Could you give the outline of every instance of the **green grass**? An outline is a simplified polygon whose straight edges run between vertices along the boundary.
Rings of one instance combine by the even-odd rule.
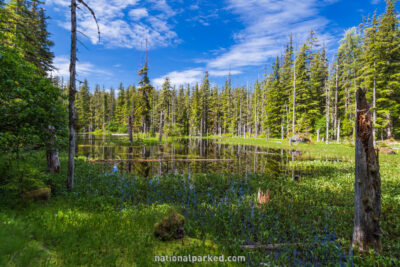
[[[169,175],[153,179],[105,174],[95,165],[90,165],[82,159],[77,160],[75,189],[73,193],[65,192],[65,167],[60,174],[52,176],[42,174],[39,179],[52,179],[54,196],[50,201],[43,203],[27,203],[16,201],[11,205],[3,206],[0,213],[0,265],[19,266],[115,266],[155,266],[154,254],[188,255],[245,255],[248,261],[247,265],[256,266],[263,262],[284,266],[302,265],[339,266],[355,265],[366,266],[395,266],[400,264],[400,159],[400,155],[380,155],[382,186],[382,216],[381,220],[383,251],[379,256],[373,254],[358,256],[347,255],[351,239],[353,222],[354,169],[354,148],[348,145],[325,144],[306,145],[298,144],[289,148],[303,151],[309,157],[305,160],[291,162],[289,168],[307,170],[301,174],[299,183],[284,175],[249,175],[245,177],[237,175],[194,174],[190,178],[179,175]],[[172,207],[185,216],[187,236],[184,241],[162,242],[154,238],[152,230],[154,223],[166,214]],[[312,243],[312,246],[297,249],[291,248],[275,254],[265,251],[245,251],[239,248],[241,244],[297,243],[297,242]],[[265,147],[289,149],[288,143],[270,142],[260,139],[221,138],[221,142],[239,145],[256,145]],[[45,168],[45,159],[42,152],[28,154],[22,165],[24,169],[42,173]],[[258,188],[271,190],[271,202],[263,208],[253,207]],[[341,161],[326,161],[325,158],[339,158]],[[66,165],[66,158],[62,153],[62,167]],[[165,264],[175,266],[181,264]]]
[[[0,211],[0,266],[38,266],[42,265],[59,266],[151,266],[155,255],[171,255],[185,252],[194,255],[201,255],[211,253],[217,255],[221,254],[216,245],[209,241],[205,242],[192,238],[187,237],[183,240],[164,242],[157,240],[153,235],[153,226],[155,222],[165,215],[171,207],[167,205],[138,206],[120,211],[116,211],[111,207],[102,207],[95,210],[86,209],[77,202],[62,198],[57,198],[44,205],[31,205],[28,210],[20,211]]]

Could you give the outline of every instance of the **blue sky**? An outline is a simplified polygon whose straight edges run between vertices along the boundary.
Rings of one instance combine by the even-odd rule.
[[[100,26],[101,38],[98,42],[96,26],[90,14],[82,7],[78,12],[79,37],[78,50],[78,80],[87,79],[92,89],[97,84],[116,88],[121,81],[125,86],[138,83],[139,79],[137,74],[145,48],[145,39],[148,38],[149,75],[154,86],[159,87],[167,75],[175,85],[200,82],[205,70],[209,71],[211,83],[223,85],[229,70],[232,74],[232,81],[234,86],[253,84],[257,77],[262,77],[265,64],[282,53],[290,34],[293,33],[296,46],[300,47],[312,27],[317,33],[321,44],[325,43],[330,51],[334,51],[345,30],[362,22],[362,17],[372,13],[376,10],[380,15],[386,6],[383,0],[205,0],[86,0],[96,13]],[[58,69],[57,74],[68,78],[70,45],[68,0],[47,0],[45,6],[50,17],[49,27],[54,43],[55,65]]]

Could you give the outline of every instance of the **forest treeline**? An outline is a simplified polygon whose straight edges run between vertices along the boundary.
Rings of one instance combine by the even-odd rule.
[[[200,84],[173,87],[167,77],[160,90],[155,90],[150,84],[147,61],[139,72],[141,79],[138,86],[133,85],[125,87],[121,84],[116,90],[97,86],[91,90],[87,81],[81,84],[76,105],[80,131],[104,130],[126,132],[131,124],[134,132],[157,134],[163,124],[163,132],[168,135],[187,135],[198,136],[212,135],[286,137],[293,134],[316,135],[320,133],[321,138],[333,140],[349,137],[353,137],[355,129],[355,91],[360,87],[367,89],[367,96],[372,108],[376,139],[384,139],[400,136],[400,34],[395,1],[389,0],[384,14],[365,18],[363,23],[346,31],[333,58],[329,59],[327,49],[319,40],[315,32],[311,30],[304,44],[295,51],[292,38],[288,42],[283,55],[277,56],[262,80],[258,80],[252,86],[233,87],[229,76],[222,88],[211,85],[206,71]]]
[[[302,46],[295,49],[292,38],[289,39],[284,53],[276,58],[262,79],[249,86],[233,87],[229,75],[222,89],[211,85],[206,71],[201,83],[176,87],[167,78],[159,91],[151,85],[147,60],[139,71],[140,84],[125,87],[121,84],[116,90],[97,86],[90,88],[87,81],[81,83],[76,102],[77,119],[76,128],[83,132],[106,130],[114,132],[126,132],[131,128],[133,132],[141,132],[155,135],[160,132],[160,124],[165,135],[190,135],[195,136],[218,135],[272,137],[284,138],[297,133],[316,136],[318,132],[322,138],[333,140],[353,136],[355,121],[355,92],[358,87],[366,88],[368,99],[372,106],[376,138],[400,137],[400,77],[399,22],[394,0],[388,0],[385,14],[369,16],[360,26],[347,30],[333,58],[329,59],[326,47],[319,41],[317,36],[312,30]],[[67,87],[58,77],[48,77],[53,67],[53,55],[50,50],[52,43],[49,38],[45,12],[41,1],[0,0],[1,94],[1,133],[0,138],[3,150],[16,151],[23,145],[31,144],[51,147],[51,136],[57,135],[58,139],[67,133],[66,125]]]

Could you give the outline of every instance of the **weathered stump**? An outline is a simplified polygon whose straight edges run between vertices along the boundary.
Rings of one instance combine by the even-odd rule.
[[[371,249],[379,252],[381,249],[381,243],[380,238],[381,232],[379,223],[381,210],[381,182],[379,168],[379,159],[378,154],[375,150],[373,145],[372,122],[372,118],[366,98],[364,90],[358,89],[356,96],[357,111],[356,130],[355,165],[355,188],[354,223],[352,247],[357,248],[361,252],[365,252]]]

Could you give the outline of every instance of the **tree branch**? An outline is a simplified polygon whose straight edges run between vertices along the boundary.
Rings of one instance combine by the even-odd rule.
[[[100,43],[100,30],[98,22],[95,14],[93,10],[82,0],[78,0],[78,2],[82,4],[89,10],[93,17],[96,23],[98,31],[98,36],[99,38],[98,39]]]

